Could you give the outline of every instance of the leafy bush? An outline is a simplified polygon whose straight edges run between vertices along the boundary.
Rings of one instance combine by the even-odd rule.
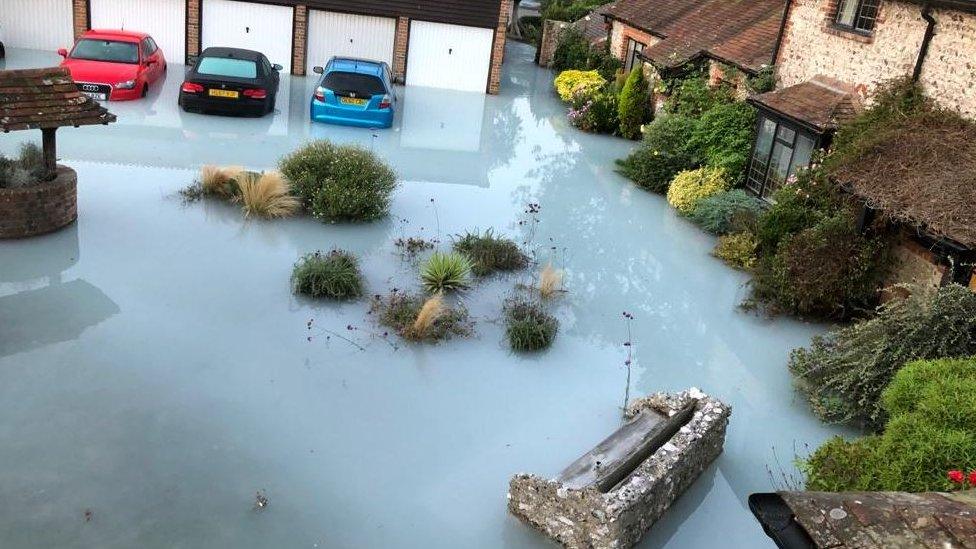
[[[775,253],[779,243],[787,237],[808,228],[812,227],[826,218],[835,215],[841,211],[845,205],[845,201],[836,187],[828,180],[824,171],[819,169],[800,170],[792,182],[777,190],[773,196],[773,204],[759,220],[757,232],[763,252],[769,254]]]
[[[574,27],[567,27],[560,35],[553,53],[552,68],[559,73],[568,70],[584,70],[589,69],[590,45],[583,34]]]
[[[880,404],[881,393],[898,370],[908,362],[921,359],[956,358],[976,355],[976,294],[962,286],[951,283],[931,295],[918,288],[910,297],[886,303],[875,317],[815,338],[808,349],[797,349],[792,354],[789,364],[799,390],[806,395],[814,411],[826,421],[842,423],[859,423],[879,428],[884,424],[885,414]],[[893,404],[901,401],[892,395]]]
[[[720,193],[728,189],[729,185],[723,170],[709,167],[694,170],[684,171],[675,176],[669,187],[667,194],[667,201],[682,214],[690,214],[700,200]]]
[[[775,72],[775,67],[772,65],[763,65],[756,75],[747,77],[746,82],[747,87],[752,93],[757,94],[765,93],[774,90],[776,85]]]
[[[434,252],[421,269],[421,279],[423,287],[427,292],[432,293],[443,291],[462,290],[470,286],[470,276],[473,266],[472,262],[467,256],[457,253],[446,253]]]
[[[969,359],[921,361],[906,364],[894,377],[882,394],[883,409],[891,418],[882,434],[870,436],[848,442],[838,437],[828,441],[801,464],[808,476],[806,489],[837,491],[856,490],[926,492],[947,489],[946,471],[953,469],[976,470],[976,359]]]
[[[493,230],[489,229],[485,233],[469,232],[457,239],[453,246],[454,250],[470,258],[472,262],[472,272],[478,276],[485,276],[498,271],[513,271],[525,267],[530,260],[519,248],[515,241],[508,238],[494,236]]]
[[[535,351],[549,347],[552,343],[558,330],[558,322],[556,318],[546,312],[540,303],[523,299],[514,299],[506,301],[505,308],[506,334],[511,348],[516,351]]]
[[[560,98],[566,102],[573,100],[575,96],[582,94],[587,95],[601,88],[606,84],[606,80],[596,71],[566,70],[559,73],[554,80],[554,86]]]
[[[638,185],[653,192],[666,193],[671,182],[679,172],[696,168],[699,164],[699,158],[689,145],[696,126],[695,120],[681,115],[666,115],[657,118],[647,126],[642,144],[626,158],[617,162],[619,173],[632,180]]]
[[[542,29],[542,18],[539,16],[523,16],[518,19],[518,25],[523,40],[528,43],[536,45],[541,37]]]
[[[668,113],[697,118],[717,105],[725,103],[732,103],[734,99],[729,89],[725,85],[714,88],[709,86],[705,76],[696,72],[672,85],[668,99],[665,103],[664,110]]]
[[[24,143],[20,145],[18,158],[16,160],[10,159],[0,153],[0,188],[16,188],[30,185],[42,181],[44,174],[44,166],[43,153],[40,147],[33,143]]]
[[[774,255],[761,262],[752,283],[752,299],[769,307],[771,311],[820,318],[845,319],[874,306],[890,264],[887,241],[883,238],[871,238],[858,233],[852,216],[845,212],[822,220],[812,227],[788,237],[780,243]]]
[[[621,135],[629,139],[638,139],[641,134],[641,126],[651,118],[650,90],[644,74],[642,66],[636,66],[631,71],[621,92],[618,107],[618,111]]]
[[[336,146],[327,141],[316,141],[305,146],[280,161],[280,169],[292,186],[292,192],[301,199],[304,206],[316,217],[325,221],[368,221],[384,216],[388,212],[391,195],[397,184],[395,172],[372,152],[357,146],[346,145]]]
[[[358,297],[362,295],[364,285],[356,257],[350,253],[342,250],[333,250],[329,253],[315,252],[304,256],[295,265],[292,276],[292,285],[295,293],[307,295],[314,298],[349,299]]]
[[[18,161],[19,167],[28,172],[33,178],[38,179],[42,177],[44,173],[44,163],[43,152],[40,146],[31,142],[21,143],[19,150]]]
[[[243,176],[237,180],[240,199],[245,217],[279,218],[291,216],[298,211],[301,205],[299,200],[290,194],[290,188],[278,172],[267,172],[259,174],[247,172],[242,172]]]
[[[765,202],[751,194],[741,189],[734,189],[711,196],[698,201],[689,215],[690,219],[708,232],[720,235],[754,229],[759,219],[766,209]]]
[[[570,121],[573,126],[581,130],[591,132],[613,134],[619,130],[618,109],[618,96],[612,91],[611,86],[607,85],[597,90],[580,92],[574,95],[571,108],[568,115]]]
[[[728,264],[738,268],[749,270],[754,267],[757,257],[758,241],[752,233],[744,232],[734,234],[722,235],[719,239],[713,253],[717,257],[724,260]]]
[[[718,103],[701,114],[692,137],[691,148],[701,152],[705,165],[723,169],[734,186],[741,183],[744,177],[754,137],[756,112],[753,107],[743,102]]]
[[[435,342],[455,336],[465,337],[473,334],[472,325],[468,318],[468,312],[463,306],[449,307],[443,303],[443,296],[438,295],[427,299],[417,296],[411,296],[395,291],[384,297],[378,295],[373,298],[370,312],[375,315],[380,324],[391,328],[400,336],[409,340]],[[423,311],[425,318],[420,318]]]
[[[579,19],[585,16],[603,4],[603,0],[544,0],[541,4],[541,11],[544,19],[548,19],[571,22]]]

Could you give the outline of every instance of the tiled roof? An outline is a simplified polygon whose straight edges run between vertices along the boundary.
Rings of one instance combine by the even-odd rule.
[[[778,492],[779,496],[792,512],[792,523],[798,524],[817,548],[839,549],[873,547],[924,548],[976,548],[976,496],[970,493],[924,493],[916,494],[897,492]],[[771,535],[785,531],[769,532],[771,513],[760,511],[757,515]],[[754,497],[750,497],[750,505],[754,504]]]
[[[107,124],[116,120],[115,116],[93,100],[81,94],[66,68],[54,68],[0,71],[0,132],[33,129],[45,129],[72,126]]]
[[[594,45],[606,41],[607,37],[607,31],[602,13],[609,5],[609,4],[596,8],[591,13],[572,24],[579,29],[590,44]]]
[[[657,66],[667,68],[677,67],[704,54],[754,73],[764,65],[771,64],[785,7],[785,0],[619,0],[606,8],[605,13],[661,38],[660,42],[644,49],[642,55]]]
[[[799,122],[820,133],[836,129],[840,124],[853,118],[860,109],[860,101],[856,95],[847,91],[840,85],[821,79],[815,79],[800,84],[750,97],[748,102]]]

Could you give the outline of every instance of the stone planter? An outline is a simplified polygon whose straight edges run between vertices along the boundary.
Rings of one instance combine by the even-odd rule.
[[[51,181],[20,188],[0,188],[0,239],[19,238],[34,236],[55,231],[75,221],[77,217],[77,174],[73,169],[59,165],[56,178]]]

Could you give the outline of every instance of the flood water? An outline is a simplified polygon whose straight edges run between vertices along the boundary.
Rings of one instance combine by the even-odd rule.
[[[625,397],[697,386],[731,404],[733,411],[724,453],[648,534],[641,548],[773,547],[745,505],[749,493],[776,489],[767,470],[791,472],[793,455],[838,432],[819,423],[793,391],[785,364],[790,351],[826,328],[785,319],[770,319],[738,310],[747,278],[709,255],[715,240],[673,213],[662,197],[639,190],[613,171],[613,163],[634,145],[621,139],[583,134],[571,128],[551,87],[552,74],[531,64],[531,48],[510,44],[500,97],[401,88],[401,109],[394,129],[374,132],[308,123],[309,80],[286,79],[275,116],[258,120],[183,114],[175,106],[179,67],[143,102],[109,105],[120,121],[112,126],[59,130],[59,156],[79,173],[79,221],[58,233],[0,245],[0,547],[303,547],[534,548],[554,545],[506,512],[507,480],[518,471],[552,476],[619,426]],[[539,263],[524,273],[482,281],[464,297],[477,323],[474,338],[420,346],[378,338],[365,301],[338,305],[295,298],[288,287],[292,264],[305,252],[341,247],[360,255],[370,294],[417,287],[415,262],[404,259],[392,242],[401,235],[437,238],[445,250],[456,232],[490,228],[526,243]],[[272,169],[279,157],[314,137],[362,143],[392,163],[402,180],[388,219],[369,224],[324,225],[308,218],[245,222],[235,206],[208,202],[185,205],[176,194],[207,163]],[[500,302],[549,260],[566,271],[566,293],[553,308],[562,325],[553,347],[542,354],[514,355],[504,344]],[[43,65],[55,60],[47,53],[13,51],[6,68]],[[20,140],[40,138],[25,132],[0,136],[0,150],[11,156]],[[633,363],[628,384],[625,311],[633,313]],[[265,510],[253,509],[259,490],[269,499]]]

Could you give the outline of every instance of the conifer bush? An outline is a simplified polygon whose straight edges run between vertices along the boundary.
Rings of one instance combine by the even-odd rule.
[[[652,112],[651,107],[649,85],[641,66],[636,66],[630,73],[621,92],[618,107],[618,114],[621,136],[630,139],[638,139],[641,135],[641,126],[650,120]]]

